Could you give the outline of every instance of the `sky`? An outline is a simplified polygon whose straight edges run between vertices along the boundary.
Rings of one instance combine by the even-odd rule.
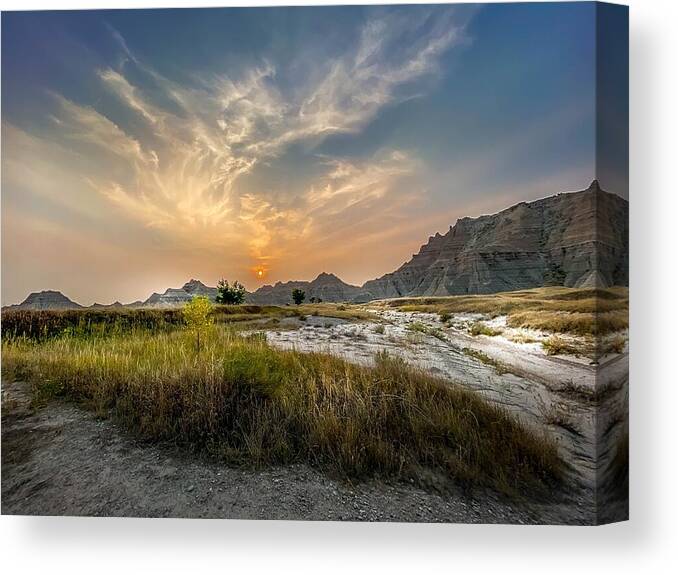
[[[596,90],[596,8],[592,2],[543,4],[448,5],[33,12],[2,13],[2,305],[20,302],[31,292],[52,288],[83,304],[135,301],[195,278],[213,286],[220,277],[240,281],[250,290],[275,281],[310,280],[325,270],[356,286],[398,268],[436,232],[445,233],[458,218],[496,212],[515,203],[586,188],[596,175],[596,129],[620,144],[605,162],[602,187],[626,197],[627,100],[609,107]],[[615,40],[604,59],[606,91],[617,94],[626,74],[625,30],[606,32]],[[604,119],[596,118],[596,107],[605,109]]]

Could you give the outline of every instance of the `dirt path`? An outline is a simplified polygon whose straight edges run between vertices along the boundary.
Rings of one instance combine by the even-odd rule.
[[[582,523],[590,520],[590,510],[572,505],[529,506],[505,502],[490,494],[466,498],[462,494],[441,496],[412,487],[372,482],[352,486],[328,478],[311,468],[301,465],[257,471],[237,469],[189,455],[170,447],[140,443],[122,431],[110,420],[98,420],[91,414],[72,404],[54,402],[38,410],[31,409],[28,387],[23,383],[2,384],[2,514],[260,519],[486,523]]]

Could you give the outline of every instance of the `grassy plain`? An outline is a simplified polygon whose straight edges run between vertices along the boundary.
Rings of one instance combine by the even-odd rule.
[[[484,295],[464,295],[458,296],[401,298],[376,302],[371,305],[394,308],[403,311],[414,311],[440,314],[443,321],[455,313],[479,313],[488,317],[507,316],[507,325],[511,327],[531,328],[550,332],[586,336],[599,336],[628,329],[628,289],[618,287],[607,289],[583,289],[559,287],[546,287]]]
[[[354,318],[350,309],[335,309],[321,303],[322,308],[259,308],[215,311],[219,320],[204,334],[200,351],[196,351],[191,333],[181,327],[173,313],[158,312],[159,317],[130,312],[136,323],[113,311],[117,321],[99,321],[97,329],[84,329],[83,319],[55,334],[55,319],[44,331],[29,317],[2,336],[3,377],[31,382],[37,403],[59,397],[80,402],[103,417],[113,417],[129,429],[150,440],[169,441],[233,464],[253,466],[304,462],[347,480],[374,477],[411,480],[440,490],[451,484],[488,487],[507,493],[545,493],[563,479],[564,468],[554,444],[539,433],[526,429],[504,411],[492,406],[476,394],[412,368],[392,356],[378,355],[375,367],[361,367],[326,354],[283,351],[271,348],[260,334],[245,336],[222,320],[247,314],[266,315],[289,313],[344,313]],[[26,324],[37,337],[16,336],[16,327]],[[144,323],[153,317],[151,328]],[[51,317],[40,312],[38,318]]]

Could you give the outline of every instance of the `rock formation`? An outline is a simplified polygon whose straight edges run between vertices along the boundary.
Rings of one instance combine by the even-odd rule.
[[[255,304],[283,305],[292,303],[292,289],[302,289],[305,293],[305,303],[310,302],[312,298],[321,300],[325,302],[346,302],[367,301],[371,298],[370,294],[361,288],[345,283],[334,274],[322,272],[313,281],[299,281],[277,282],[274,286],[266,285],[247,295],[247,302]]]
[[[51,290],[31,293],[24,301],[17,305],[9,306],[2,309],[49,310],[78,309],[84,307],[71,300],[60,292]]]
[[[494,215],[459,219],[446,234],[432,236],[413,258],[395,271],[365,283],[363,287],[375,299],[417,295],[447,295],[473,293],[489,293],[529,288],[547,285],[561,285],[575,287],[604,287],[612,285],[628,285],[628,202],[620,197],[601,190],[595,180],[588,189],[580,192],[560,194],[528,203],[522,202]]]
[[[217,294],[217,289],[214,287],[209,287],[198,280],[192,279],[180,288],[169,288],[162,294],[154,293],[145,301],[137,307],[171,307],[180,306],[190,301],[197,296],[205,296],[214,302]]]

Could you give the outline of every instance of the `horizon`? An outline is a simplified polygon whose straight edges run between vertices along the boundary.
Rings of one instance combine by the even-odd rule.
[[[209,288],[215,288],[218,280],[212,285],[197,277],[192,276],[176,287],[170,286],[151,291],[147,296],[128,301],[122,301],[118,298],[108,303],[94,300],[91,304],[82,304],[78,301],[70,297],[62,291],[48,288],[33,291],[27,294],[22,300],[8,304],[3,304],[2,308],[21,304],[32,295],[44,293],[57,293],[63,295],[73,302],[86,307],[91,307],[95,305],[112,305],[117,303],[128,305],[145,301],[153,295],[165,293],[169,289],[181,289],[190,283],[196,281]],[[331,276],[350,286],[359,288],[375,278],[370,278],[359,284],[354,284],[346,281],[332,271],[323,270],[308,278],[293,278],[281,279],[273,283],[265,283],[259,286],[254,290],[247,289],[247,293],[253,293],[262,288],[274,287],[280,284],[284,285],[288,283],[301,282],[306,282],[310,283],[325,275]],[[580,190],[570,190],[534,199],[527,203],[531,203],[563,194],[573,194],[587,191],[596,185],[602,192],[618,195],[603,189],[599,186],[597,178],[587,188]],[[494,215],[510,209],[518,204],[504,208],[495,214],[481,214],[473,216],[465,216],[459,219],[469,218],[474,219],[490,215]],[[435,236],[443,236],[457,224],[458,220],[444,233],[437,231],[428,237],[428,241]],[[419,252],[415,252],[410,258],[406,260],[399,267],[385,274],[390,273],[409,262]],[[234,280],[228,280],[231,284],[239,279],[235,278]],[[425,243],[420,245],[419,250],[424,247]],[[619,197],[628,202],[627,198]]]
[[[212,287],[220,277],[242,282],[249,292],[282,281],[310,281],[324,270],[357,287],[400,266],[434,233],[443,233],[459,218],[495,213],[517,203],[586,188],[597,176],[605,190],[628,199],[628,181],[621,164],[596,175],[595,33],[592,3],[538,5],[382,6],[259,8],[5,13],[2,20],[2,306],[22,302],[28,294],[51,289],[83,305],[113,301],[132,302],[195,278]],[[603,120],[613,125],[621,120],[612,108]]]

